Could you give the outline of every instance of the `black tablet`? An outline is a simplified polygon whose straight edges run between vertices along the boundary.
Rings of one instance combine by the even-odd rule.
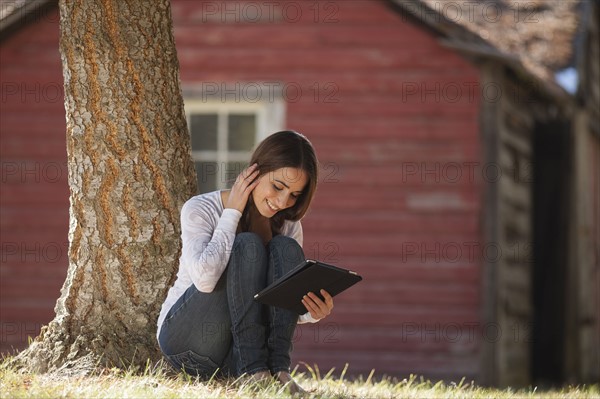
[[[280,307],[294,311],[300,315],[308,312],[301,301],[303,296],[310,292],[316,293],[323,300],[320,290],[323,289],[332,296],[336,295],[362,280],[362,277],[355,272],[314,260],[306,260],[276,281],[255,295],[255,300],[268,305]]]

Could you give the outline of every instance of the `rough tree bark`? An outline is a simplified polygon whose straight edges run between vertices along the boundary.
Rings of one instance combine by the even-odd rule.
[[[122,366],[139,365],[159,357],[155,338],[157,313],[176,272],[180,248],[179,210],[185,200],[196,192],[196,184],[179,80],[179,72],[168,0],[60,0],[60,47],[64,74],[70,195],[69,264],[68,274],[55,309],[56,317],[16,360],[28,369],[37,372],[82,369],[98,366]]]

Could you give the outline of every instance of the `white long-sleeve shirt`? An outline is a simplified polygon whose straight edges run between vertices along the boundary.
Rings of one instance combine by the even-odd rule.
[[[186,202],[181,210],[182,250],[177,278],[174,284],[170,289],[162,306],[158,320],[157,339],[160,334],[162,324],[169,310],[192,284],[201,292],[212,292],[228,263],[241,214],[238,210],[229,208],[225,209],[221,197],[220,190],[192,197]],[[285,221],[280,234],[294,238],[302,247],[303,237],[301,222],[297,222]],[[298,323],[318,322],[307,312],[299,317]]]

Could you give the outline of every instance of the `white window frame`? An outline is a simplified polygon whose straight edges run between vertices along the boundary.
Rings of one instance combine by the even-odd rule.
[[[218,168],[231,162],[248,162],[252,151],[231,151],[227,148],[228,136],[228,114],[244,114],[256,116],[256,134],[254,147],[270,134],[284,129],[285,109],[285,102],[281,93],[277,93],[274,97],[270,86],[271,96],[263,96],[263,98],[269,98],[273,101],[257,101],[253,102],[241,101],[226,101],[217,95],[208,96],[197,86],[187,86],[183,89],[185,114],[191,139],[191,115],[196,114],[217,114],[217,150],[210,150],[192,151],[192,162],[216,162]],[[227,182],[222,179],[216,179],[216,189],[221,190],[227,188]]]

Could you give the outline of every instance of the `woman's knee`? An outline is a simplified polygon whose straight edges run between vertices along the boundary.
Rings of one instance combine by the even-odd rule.
[[[305,257],[302,249],[298,242],[292,238],[287,236],[282,235],[278,235],[273,237],[269,244],[269,250],[278,254],[282,258],[286,261],[301,262]]]
[[[255,233],[251,232],[242,232],[235,235],[234,245],[237,243],[262,243],[262,241],[260,237]]]
[[[299,245],[297,241],[292,238],[291,237],[279,234],[275,236],[271,239],[270,244],[271,246],[282,247],[292,246],[293,247],[299,247]]]
[[[266,250],[261,238],[257,234],[249,232],[243,232],[236,235],[232,249],[232,257],[236,260],[236,264],[240,262],[245,264],[249,263],[264,263],[266,259]]]

